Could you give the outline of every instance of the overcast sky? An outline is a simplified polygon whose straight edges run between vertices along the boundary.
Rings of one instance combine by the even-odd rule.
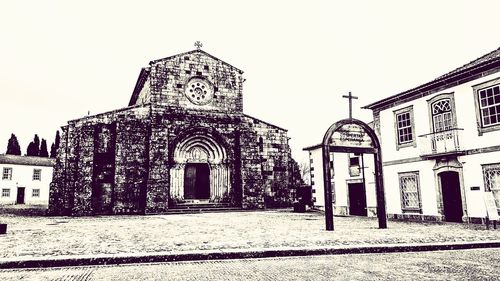
[[[35,133],[48,141],[49,150],[57,129],[71,120],[89,114],[95,114],[127,106],[141,67],[147,66],[149,61],[191,50],[196,39],[202,41],[204,50],[244,71],[244,113],[288,129],[293,156],[302,162],[306,154],[301,148],[319,143],[329,124],[348,116],[347,100],[340,97],[350,91],[359,98],[354,105],[354,117],[370,122],[371,112],[358,107],[424,83],[500,47],[499,1],[247,1],[8,1],[0,0],[0,153],[5,153],[9,136],[12,132],[18,136],[23,154]]]

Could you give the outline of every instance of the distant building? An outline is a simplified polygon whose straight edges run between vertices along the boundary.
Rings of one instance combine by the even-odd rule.
[[[243,113],[243,71],[201,50],[197,49],[165,58],[152,61],[141,70],[127,107],[113,111],[69,121],[62,129],[61,145],[59,150],[50,194],[49,213],[56,215],[135,214],[159,213],[190,204],[250,209],[291,205],[293,192],[290,183],[291,152],[288,142],[287,130]]]
[[[375,102],[364,107],[373,111],[374,127],[381,141],[387,212],[392,217],[425,220],[441,220],[454,222],[481,221],[487,216],[483,197],[485,192],[492,192],[500,210],[500,48],[433,80],[417,87]]]
[[[374,162],[373,155],[369,154],[339,153],[331,153],[329,166],[331,170],[332,180],[333,205],[334,215],[376,216],[376,197],[374,175]],[[308,151],[310,164],[310,184],[312,187],[314,206],[324,210],[325,205],[324,190],[323,163],[322,150],[321,144],[302,149]]]
[[[4,205],[9,204],[48,205],[49,195],[49,188],[52,178],[54,160],[49,158],[28,156],[6,155],[0,153],[0,170],[1,174],[0,185],[0,204]]]

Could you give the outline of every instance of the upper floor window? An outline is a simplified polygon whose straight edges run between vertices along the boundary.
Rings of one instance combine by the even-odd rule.
[[[403,147],[412,146],[416,146],[415,129],[413,113],[413,105],[405,108],[394,111],[395,120],[396,140],[396,148],[398,149]]]
[[[2,179],[5,180],[11,180],[12,178],[12,168],[5,168],[4,166],[3,170]]]
[[[399,173],[399,185],[400,185],[402,212],[421,212],[421,206],[419,184],[419,172],[406,172],[404,173]]]
[[[431,132],[436,133],[453,129],[455,129],[457,124],[455,116],[455,112],[454,93],[443,93],[433,97],[427,101],[429,106]]]
[[[478,128],[480,135],[485,132],[496,130],[500,129],[500,81],[497,79],[473,87],[475,96],[476,112]]]
[[[361,170],[360,163],[360,155],[356,154],[354,154],[349,156],[349,174],[351,177],[360,175],[360,168]]]
[[[452,124],[452,112],[451,108],[450,99],[442,99],[432,104],[432,116],[434,132],[439,132],[447,130],[452,129],[453,125]]]
[[[32,179],[35,180],[41,181],[39,180],[41,180],[41,169],[34,169],[33,171],[33,175]]]

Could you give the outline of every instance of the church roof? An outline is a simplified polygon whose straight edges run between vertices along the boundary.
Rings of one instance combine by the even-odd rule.
[[[270,123],[262,120],[258,118],[253,117],[247,114],[243,114],[244,116],[253,120],[253,122],[258,122],[256,123],[260,122],[272,127],[276,128],[274,129],[278,129],[284,131],[288,132],[287,131],[289,130],[283,128]]]
[[[24,156],[14,155],[0,154],[0,164],[13,164],[18,165],[39,166],[46,166],[50,167],[54,166],[55,160],[55,159],[43,157],[31,156]]]
[[[176,57],[183,56],[191,54],[199,53],[207,56],[210,57],[215,60],[219,61],[228,66],[236,70],[241,74],[243,73],[243,71],[224,61],[200,49],[196,49],[190,51],[178,54],[163,58],[151,61],[150,64],[151,65],[160,61],[168,60]]]
[[[388,108],[396,104],[413,100],[436,92],[441,90],[461,84],[498,71],[500,70],[500,48],[495,50],[472,61],[445,74],[431,81],[414,88],[364,106],[361,108],[372,109]]]
[[[131,97],[129,102],[129,106],[130,106],[134,105],[142,88],[144,87],[145,81],[146,83],[148,77],[151,70],[150,67],[144,67],[146,68],[142,68],[140,72],[137,80]]]

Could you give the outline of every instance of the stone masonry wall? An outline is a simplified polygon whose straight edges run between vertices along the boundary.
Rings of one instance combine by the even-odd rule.
[[[256,134],[253,139],[258,148],[257,154],[260,159],[260,163],[263,180],[263,190],[267,207],[274,207],[289,206],[292,201],[292,192],[289,180],[290,176],[291,152],[288,143],[287,131],[278,127],[247,115],[245,119],[247,123],[249,123]]]
[[[160,104],[174,106],[191,109],[195,109],[237,112],[242,112],[243,108],[242,89],[243,83],[242,72],[222,61],[214,58],[202,51],[196,51],[192,53],[187,53],[156,61],[151,63],[150,84],[152,102]],[[210,103],[201,106],[192,104],[186,97],[184,93],[184,86],[189,79],[196,76],[205,78],[213,84],[215,92],[214,98]]]
[[[115,169],[115,182],[114,191],[115,203],[113,208],[113,212],[118,214],[125,213],[144,213],[147,187],[149,152],[148,146],[149,138],[149,119],[136,119],[128,112],[117,118],[117,125]]]
[[[53,171],[53,180],[50,186],[49,195],[49,206],[48,213],[51,214],[60,213],[58,214],[68,215],[71,208],[70,203],[70,196],[71,194],[68,185],[68,181],[69,175],[66,168],[68,164],[68,161],[66,152],[68,149],[68,144],[67,140],[68,134],[68,126],[63,126],[61,129],[61,134],[60,145],[57,152],[57,155]]]
[[[169,169],[175,165],[173,155],[176,145],[191,135],[197,133],[212,135],[220,146],[225,148],[227,156],[226,163],[230,168],[230,173],[231,187],[229,197],[230,202],[235,205],[239,205],[241,200],[232,192],[240,186],[236,179],[236,174],[235,165],[236,143],[235,139],[236,133],[239,129],[241,121],[240,115],[220,112],[212,112],[174,107],[164,107],[162,112],[158,109],[162,107],[156,106],[159,115],[156,118],[158,123],[163,124],[161,131],[169,133],[162,136],[168,140],[168,146],[167,150],[168,160],[167,167],[158,170],[163,175],[169,175]],[[164,154],[166,150],[154,152],[152,148],[152,158],[160,158],[159,154]]]
[[[92,208],[92,188],[93,178],[95,131],[99,124],[107,124],[116,123],[116,138],[117,154],[115,166],[115,182],[113,187],[114,213],[136,213],[141,211],[138,198],[141,188],[146,186],[147,176],[143,167],[145,157],[140,157],[147,154],[145,149],[148,115],[149,117],[149,107],[135,107],[123,110],[119,110],[87,117],[69,122],[69,126],[63,127],[62,142],[58,152],[50,194],[49,205],[49,214],[56,215],[94,215]]]

